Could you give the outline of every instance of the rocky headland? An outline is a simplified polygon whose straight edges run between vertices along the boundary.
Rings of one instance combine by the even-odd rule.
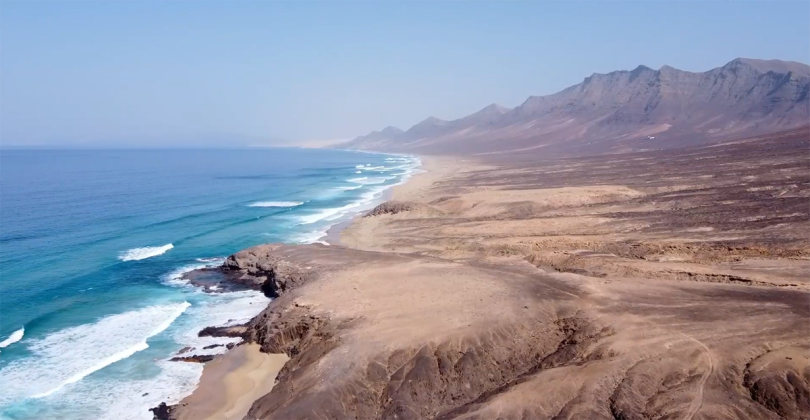
[[[262,291],[275,299],[246,325],[206,333],[238,335],[263,353],[289,356],[269,392],[255,397],[246,409],[245,419],[808,419],[810,410],[810,186],[806,154],[810,132],[801,130],[705,147],[545,161],[426,159],[428,171],[395,191],[392,202],[379,207],[341,233],[342,245],[262,245],[233,254],[217,271],[231,282]],[[156,407],[157,419],[183,419],[194,404]]]

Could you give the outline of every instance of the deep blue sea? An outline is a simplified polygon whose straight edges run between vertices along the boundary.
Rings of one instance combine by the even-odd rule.
[[[152,419],[148,409],[163,401],[176,402],[194,389],[203,368],[200,364],[168,361],[179,349],[233,341],[220,338],[198,338],[196,334],[203,326],[244,322],[262,310],[269,300],[253,290],[209,295],[181,281],[181,275],[191,269],[219,264],[228,255],[249,246],[271,242],[304,243],[319,241],[330,227],[378,204],[386,189],[405,180],[420,164],[415,157],[329,150],[283,149],[233,150],[0,150],[0,419]]]

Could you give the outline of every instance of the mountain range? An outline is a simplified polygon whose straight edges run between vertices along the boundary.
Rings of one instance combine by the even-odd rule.
[[[728,138],[767,133],[810,124],[810,66],[798,62],[738,58],[723,66],[704,72],[687,72],[666,65],[657,70],[642,65],[631,71],[624,70],[588,76],[580,83],[548,96],[531,96],[519,106],[511,109],[493,104],[465,117],[450,121],[430,117],[406,130],[390,127],[356,138],[337,147],[350,149],[437,154],[484,154],[516,152],[553,156],[610,153],[708,144]]]

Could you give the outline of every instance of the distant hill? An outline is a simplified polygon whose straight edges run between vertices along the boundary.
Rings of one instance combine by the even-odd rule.
[[[450,154],[485,154],[510,152],[541,153],[547,155],[591,154],[678,147],[710,143],[726,138],[760,134],[801,126],[810,121],[810,66],[796,62],[739,58],[721,67],[700,73],[686,72],[666,65],[657,70],[642,65],[631,71],[616,71],[606,74],[593,74],[580,83],[548,96],[531,96],[520,106],[510,109],[493,104],[464,118],[448,121],[430,117],[405,131],[391,127],[359,137],[337,147],[366,150]]]

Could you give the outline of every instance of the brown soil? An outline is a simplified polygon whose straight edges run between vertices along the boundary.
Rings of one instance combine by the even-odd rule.
[[[290,357],[271,392],[255,400],[245,419],[810,419],[810,174],[808,167],[808,132],[793,136],[776,136],[711,147],[537,162],[505,161],[470,162],[459,159],[426,159],[428,171],[394,192],[394,199],[415,204],[360,219],[342,233],[343,246],[262,246],[230,258],[227,269],[259,288],[280,296],[238,333],[267,353],[286,353]]]

